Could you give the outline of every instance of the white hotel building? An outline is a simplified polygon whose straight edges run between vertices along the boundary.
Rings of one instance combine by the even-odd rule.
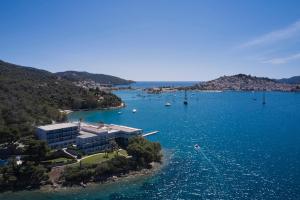
[[[126,144],[129,138],[135,136],[141,135],[143,131],[140,129],[117,125],[111,124],[101,124],[97,126],[89,124],[83,123],[63,123],[59,124],[54,124],[42,126],[37,127],[37,131],[36,132],[39,139],[46,141],[51,148],[62,148],[66,147],[71,144],[76,144],[78,148],[88,154],[91,153],[104,151],[105,150],[111,148],[110,141],[115,140],[120,144]]]

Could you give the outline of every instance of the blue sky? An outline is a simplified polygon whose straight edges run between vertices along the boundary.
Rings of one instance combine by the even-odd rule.
[[[37,0],[0,0],[0,59],[10,62],[44,69],[54,72],[68,70],[75,70],[114,75],[133,80],[180,80],[209,80],[222,75],[229,75],[240,73],[276,78],[300,75],[300,1],[234,0],[199,0],[195,1],[187,0],[178,1],[174,0],[118,0],[53,0],[49,1]]]

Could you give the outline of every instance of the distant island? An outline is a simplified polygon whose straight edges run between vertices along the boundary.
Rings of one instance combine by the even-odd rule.
[[[223,76],[217,79],[197,84],[198,85],[194,86],[196,89],[205,90],[233,90],[254,91],[264,91],[262,90],[271,91],[295,91],[299,89],[300,89],[298,85],[294,85],[285,83],[271,79],[263,77],[257,77],[249,75],[241,74],[236,74],[238,75],[228,76]]]
[[[275,79],[276,82],[290,84],[296,84],[300,85],[300,76],[292,76],[294,77],[279,79]]]
[[[167,86],[159,87],[143,88],[144,91],[150,94],[156,94],[168,92],[175,92],[181,90],[188,90],[211,91],[272,91],[295,92],[299,92],[300,90],[299,76],[294,77],[285,79],[272,79],[264,77],[258,77],[249,75],[241,74],[229,76],[223,76],[213,80],[200,82],[194,85],[190,86]]]
[[[204,82],[197,84],[194,86],[190,87],[190,89],[205,90],[218,90],[225,91],[223,90],[244,91],[286,91],[284,92],[300,91],[300,85],[294,84],[290,84],[284,81],[280,80],[276,80],[268,78],[262,77],[258,77],[249,75],[241,74],[236,74],[238,75],[228,76],[223,76],[219,78],[210,81]]]

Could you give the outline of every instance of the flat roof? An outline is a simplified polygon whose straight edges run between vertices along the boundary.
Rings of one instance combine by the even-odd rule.
[[[126,126],[117,125],[113,124],[111,124],[107,126],[109,127],[109,128],[121,131],[128,132],[130,133],[131,132],[141,131],[143,129],[134,128]]]
[[[95,137],[99,135],[93,133],[82,131],[80,131],[80,135],[76,136],[83,139],[88,138]]]
[[[85,129],[84,131],[92,132],[97,133],[102,133],[107,132],[107,128],[105,126],[101,127],[94,126],[92,125],[82,124],[81,127],[81,129]]]
[[[41,126],[37,127],[37,128],[47,131],[60,129],[74,127],[78,126],[77,124],[73,123],[56,123],[58,124],[53,124]]]

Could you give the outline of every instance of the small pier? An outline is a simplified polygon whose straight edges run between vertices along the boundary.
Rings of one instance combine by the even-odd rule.
[[[160,131],[151,131],[153,132],[149,132],[142,135],[144,137],[148,136],[153,135],[159,132]]]

